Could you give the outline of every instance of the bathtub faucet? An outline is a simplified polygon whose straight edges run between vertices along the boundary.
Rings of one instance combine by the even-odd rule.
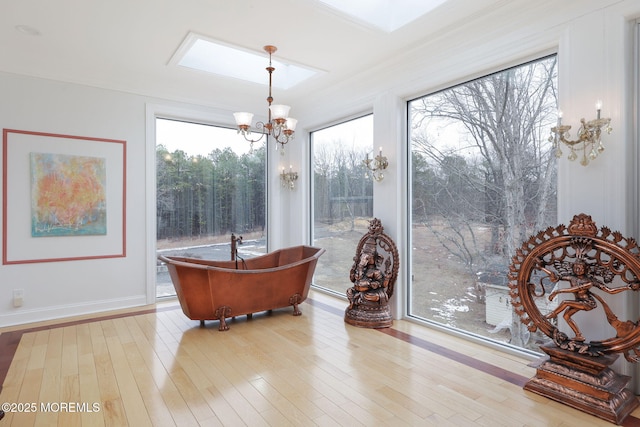
[[[236,236],[232,232],[231,239],[231,261],[235,261],[237,256],[238,258],[237,247],[237,246],[242,244],[242,236]]]

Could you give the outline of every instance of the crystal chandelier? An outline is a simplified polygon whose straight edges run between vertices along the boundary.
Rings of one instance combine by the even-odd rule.
[[[275,69],[272,65],[271,56],[278,49],[274,46],[268,45],[263,48],[269,55],[269,65],[266,69],[269,74],[269,93],[267,98],[268,106],[268,119],[267,123],[261,122],[257,122],[255,128],[262,131],[260,137],[253,139],[251,137],[251,130],[253,114],[246,112],[237,112],[233,114],[238,128],[238,133],[242,134],[246,140],[250,142],[253,149],[253,143],[260,141],[266,135],[271,136],[283,149],[281,153],[284,154],[284,145],[294,138],[294,134],[297,121],[296,119],[288,117],[290,107],[286,105],[272,104],[273,100],[272,93],[272,74]]]
[[[570,136],[569,132],[571,125],[562,125],[562,112],[558,111],[558,117],[557,126],[551,128],[551,134],[548,140],[553,143],[553,148],[558,159],[563,155],[560,145],[562,143],[569,147],[570,151],[567,158],[572,162],[578,158],[576,151],[582,151],[582,157],[579,163],[583,166],[587,166],[590,160],[594,160],[605,150],[601,140],[602,130],[609,134],[613,131],[610,125],[611,118],[601,118],[601,110],[602,104],[599,100],[596,104],[597,115],[596,119],[587,121],[583,118],[580,121],[581,125],[578,131],[576,140],[570,140]]]

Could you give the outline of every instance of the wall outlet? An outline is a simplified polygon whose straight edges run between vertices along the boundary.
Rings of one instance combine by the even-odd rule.
[[[14,289],[13,292],[13,306],[16,307],[20,307],[23,305],[24,295],[24,290],[22,289]]]

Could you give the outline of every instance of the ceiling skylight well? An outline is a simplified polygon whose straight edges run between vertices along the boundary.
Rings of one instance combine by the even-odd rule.
[[[379,28],[387,32],[392,32],[429,12],[444,3],[447,0],[318,0],[322,3],[360,21],[364,22]]]
[[[178,65],[198,70],[261,84],[268,85],[268,75],[265,70],[269,63],[269,57],[261,50],[249,51],[211,40],[191,32],[185,40],[172,61]],[[272,65],[276,70],[273,77],[273,86],[282,89],[288,89],[313,76],[319,71],[289,63],[284,63],[273,57]]]

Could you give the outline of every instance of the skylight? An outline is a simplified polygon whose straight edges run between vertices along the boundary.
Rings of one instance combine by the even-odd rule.
[[[322,3],[360,21],[364,22],[379,28],[387,32],[392,32],[427,13],[444,3],[447,0],[318,0]]]
[[[229,77],[240,79],[268,86],[268,75],[266,68],[269,64],[268,54],[262,51],[249,51],[211,40],[190,32],[171,62],[185,67]],[[272,65],[274,69],[272,86],[277,88],[288,89],[313,76],[320,71],[289,63],[285,63],[276,59],[277,51],[272,58]]]

